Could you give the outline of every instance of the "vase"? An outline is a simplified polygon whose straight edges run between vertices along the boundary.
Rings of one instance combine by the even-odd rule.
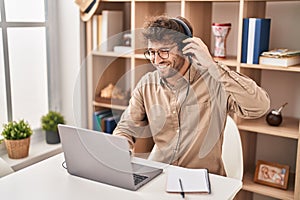
[[[60,143],[60,140],[59,133],[55,131],[46,131],[46,143],[49,144],[56,144]]]
[[[7,149],[8,157],[12,159],[18,159],[27,157],[29,152],[30,141],[30,137],[28,137],[28,138],[16,140],[10,140],[4,139],[6,148]]]
[[[213,23],[212,26],[212,31],[214,35],[215,39],[214,52],[214,57],[223,58],[227,57],[226,56],[226,40],[228,35],[231,28],[231,23],[221,23],[223,24],[217,23]]]

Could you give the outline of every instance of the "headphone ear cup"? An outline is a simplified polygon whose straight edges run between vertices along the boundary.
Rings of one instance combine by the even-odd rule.
[[[193,37],[193,36],[190,29],[185,22],[177,18],[172,18],[172,19],[182,26],[184,29],[185,34],[189,37]]]

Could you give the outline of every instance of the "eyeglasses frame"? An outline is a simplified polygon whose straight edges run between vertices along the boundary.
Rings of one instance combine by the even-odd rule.
[[[151,58],[149,51],[151,50],[147,49],[144,53],[144,55],[146,59],[151,61],[152,60],[154,59],[156,52],[158,56],[162,59],[168,59],[170,54],[170,51],[176,46],[178,45],[176,44],[175,44],[173,45],[172,46],[167,48],[165,47],[163,47],[155,51],[154,52],[153,56]],[[160,53],[162,50],[167,53],[167,56],[166,57],[162,57],[160,54]]]

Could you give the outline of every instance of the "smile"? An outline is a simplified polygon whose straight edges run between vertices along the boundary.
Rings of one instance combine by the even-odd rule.
[[[156,67],[160,69],[164,69],[169,67],[169,65],[156,65]]]

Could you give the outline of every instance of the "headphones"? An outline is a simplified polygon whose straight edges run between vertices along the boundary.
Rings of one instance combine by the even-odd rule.
[[[182,26],[184,29],[185,34],[189,37],[193,37],[193,36],[190,29],[186,23],[180,19],[176,18],[170,18]]]

